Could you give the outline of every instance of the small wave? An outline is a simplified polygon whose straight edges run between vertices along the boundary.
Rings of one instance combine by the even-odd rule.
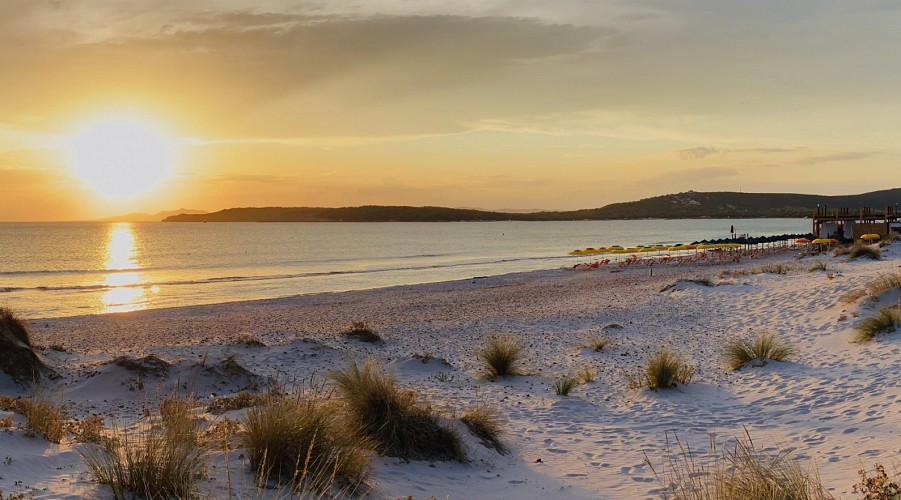
[[[115,284],[52,285],[38,286],[30,288],[24,287],[0,289],[0,291],[37,290],[44,291],[96,291],[126,288],[143,288],[157,286],[183,286],[256,281],[265,281],[310,278],[323,276],[358,275],[411,271],[421,271],[504,264],[519,262],[542,261],[553,261],[571,258],[567,256],[543,256],[541,257],[522,257],[450,262],[413,266],[380,267],[367,269],[335,270],[312,272],[270,274],[262,275],[234,275],[195,279],[143,281],[137,283]],[[511,272],[507,269],[502,272]]]

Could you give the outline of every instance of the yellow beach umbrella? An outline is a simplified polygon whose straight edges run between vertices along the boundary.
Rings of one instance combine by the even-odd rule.
[[[816,238],[818,239],[814,239],[811,243],[816,244],[823,244],[827,245],[831,244],[833,240],[824,238]]]
[[[868,233],[870,234],[865,234],[860,237],[861,240],[865,240],[872,241],[881,239],[881,236],[877,234],[873,233]]]

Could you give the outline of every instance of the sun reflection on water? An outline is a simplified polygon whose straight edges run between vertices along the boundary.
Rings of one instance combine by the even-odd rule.
[[[147,305],[141,274],[135,270],[140,269],[135,234],[131,223],[117,223],[109,225],[106,250],[106,260],[104,268],[112,272],[105,275],[103,284],[108,288],[101,296],[104,313],[126,312],[145,309]]]

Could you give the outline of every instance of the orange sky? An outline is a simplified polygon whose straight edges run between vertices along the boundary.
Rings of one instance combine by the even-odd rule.
[[[186,207],[213,210],[237,206],[335,206],[369,204],[440,205],[456,207],[562,209],[586,208],[691,189],[849,194],[898,186],[901,53],[901,8],[886,2],[746,2],[637,0],[481,2],[375,0],[318,2],[39,0],[3,0],[0,13],[0,220],[73,220]],[[154,125],[177,152],[160,185],[125,199],[98,190],[73,167],[66,145],[85,125],[111,114]]]

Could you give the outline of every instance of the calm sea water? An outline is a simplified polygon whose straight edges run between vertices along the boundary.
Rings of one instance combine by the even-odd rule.
[[[561,267],[585,260],[566,255],[573,248],[687,242],[728,236],[730,227],[753,236],[809,232],[810,222],[802,219],[773,219],[731,220],[675,220],[544,222],[407,223],[0,223],[0,306],[10,307],[27,318],[54,317],[245,300],[439,281]]]

